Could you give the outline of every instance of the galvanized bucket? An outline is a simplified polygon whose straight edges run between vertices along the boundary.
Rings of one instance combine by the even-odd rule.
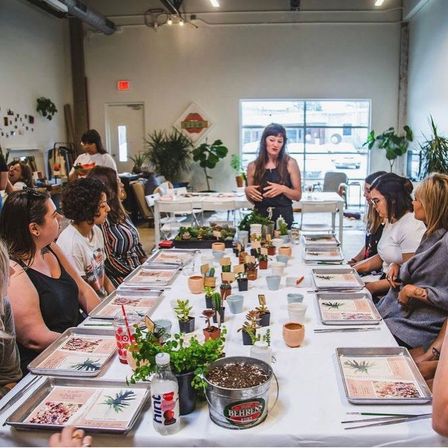
[[[219,359],[211,364],[209,368],[220,366],[230,363],[238,363],[243,362],[249,364],[255,364],[260,368],[268,375],[268,379],[262,384],[252,387],[240,389],[233,389],[221,387],[211,383],[204,377],[207,384],[205,392],[209,408],[210,417],[213,422],[222,427],[230,429],[247,429],[258,425],[266,419],[268,412],[268,403],[270,386],[273,378],[275,379],[277,387],[277,396],[273,405],[274,407],[278,397],[278,383],[271,366],[263,361],[250,357],[236,356]]]

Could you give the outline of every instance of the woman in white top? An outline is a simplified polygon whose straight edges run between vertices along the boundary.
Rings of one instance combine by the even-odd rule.
[[[29,187],[31,188],[34,186],[31,168],[24,162],[18,161],[14,161],[9,164],[8,181],[6,187],[6,193],[10,193],[13,191],[17,191],[21,190],[25,187]]]
[[[84,177],[88,172],[91,169],[95,166],[103,166],[111,168],[117,172],[117,167],[113,158],[107,152],[103,146],[99,133],[96,130],[92,129],[84,133],[81,138],[81,144],[86,152],[77,157],[69,174],[69,179],[73,180],[79,177]]]
[[[417,220],[412,212],[413,211],[411,193],[413,189],[412,183],[407,179],[392,173],[388,173],[375,180],[370,189],[371,202],[385,225],[381,238],[378,244],[378,254],[358,263],[353,267],[360,273],[366,274],[376,271],[382,270],[385,277],[379,280],[366,283],[366,287],[373,295],[378,296],[384,295],[388,290],[390,286],[388,279],[395,285],[398,278],[399,266],[412,257],[420,243],[426,228],[422,221]]]

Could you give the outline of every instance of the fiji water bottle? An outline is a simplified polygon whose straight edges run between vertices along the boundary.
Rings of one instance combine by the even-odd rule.
[[[179,408],[178,383],[170,368],[170,355],[167,353],[158,353],[155,358],[157,367],[157,371],[151,382],[152,405],[153,413],[153,424],[156,431],[163,435],[167,435],[176,433],[180,429]]]

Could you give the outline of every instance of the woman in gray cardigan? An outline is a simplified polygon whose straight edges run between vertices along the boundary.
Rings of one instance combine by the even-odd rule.
[[[424,222],[427,228],[426,232],[414,256],[401,266],[399,274],[401,284],[395,287],[396,281],[389,280],[392,286],[387,294],[378,305],[378,310],[399,344],[408,348],[422,346],[427,348],[437,336],[448,314],[448,277],[447,273],[448,263],[448,175],[435,173],[429,176],[417,187],[413,203],[415,218]]]

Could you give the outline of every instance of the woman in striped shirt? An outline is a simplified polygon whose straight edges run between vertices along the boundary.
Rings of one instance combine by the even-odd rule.
[[[110,210],[106,221],[101,226],[104,239],[106,256],[105,267],[107,275],[115,287],[121,284],[126,276],[139,266],[146,260],[147,256],[143,249],[140,239],[138,231],[129,218],[120,200],[120,187],[116,172],[112,169],[107,167],[97,166],[90,171],[88,177],[93,177],[99,179],[105,186],[107,191],[108,203]]]

